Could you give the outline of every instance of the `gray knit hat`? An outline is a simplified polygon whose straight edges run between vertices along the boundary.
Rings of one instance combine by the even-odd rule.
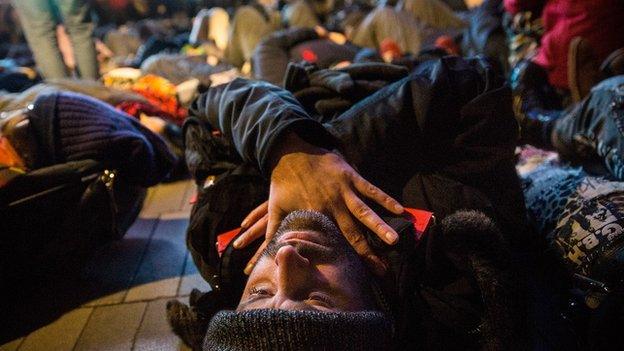
[[[278,350],[386,350],[391,349],[391,343],[393,328],[391,321],[382,313],[373,311],[348,312],[297,311],[273,309],[259,309],[240,312],[230,311],[221,311],[212,318],[204,342],[203,349],[207,351],[220,350],[236,351],[241,350],[265,350],[269,351]]]

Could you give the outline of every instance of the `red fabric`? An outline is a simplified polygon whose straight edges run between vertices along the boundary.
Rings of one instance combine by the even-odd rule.
[[[221,256],[223,252],[224,252],[231,241],[241,232],[241,228],[237,228],[218,235],[217,238],[217,243],[216,243],[218,255]]]
[[[451,55],[460,55],[460,49],[459,47],[451,37],[447,35],[442,35],[435,40],[435,47],[442,49],[448,54]]]
[[[429,225],[433,217],[433,213],[425,210],[416,209],[412,208],[405,208],[404,216],[413,223],[415,231],[415,237],[416,241],[420,241],[425,232]]]
[[[402,56],[402,53],[398,43],[390,38],[384,38],[380,44],[380,51],[382,55],[386,53],[390,53],[392,56],[392,58],[397,58]]]
[[[530,11],[539,12],[539,6],[543,3],[542,18],[545,31],[541,44],[534,62],[545,68],[548,73],[549,81],[553,86],[564,89],[568,89],[567,71],[567,62],[569,43],[575,36],[580,36],[588,40],[594,51],[594,55],[600,64],[612,51],[624,46],[624,26],[621,22],[624,18],[624,2],[617,0],[504,0],[506,10],[512,14],[522,11]]]
[[[175,123],[181,124],[188,114],[187,110],[179,104],[176,93],[176,86],[166,79],[162,77],[151,74],[148,74],[138,79],[132,86],[132,90],[146,98],[150,103],[167,113],[175,117]]]
[[[123,10],[127,8],[128,4],[128,0],[108,0],[108,3],[110,7],[114,10]]]
[[[1,188],[8,184],[11,180],[19,175],[24,173],[26,168],[22,159],[6,137],[0,136],[0,188]]]
[[[157,106],[140,102],[130,101],[124,101],[116,106],[116,108],[140,120],[141,113],[152,117],[160,117],[166,120],[181,126],[184,120],[184,116],[179,117],[171,114],[163,110]]]
[[[302,53],[302,58],[306,61],[312,63],[314,63],[318,61],[318,57],[312,50],[308,49],[304,49]]]
[[[0,136],[0,168],[7,167],[12,167],[21,168],[25,169],[24,161],[13,147],[7,138],[3,136]]]

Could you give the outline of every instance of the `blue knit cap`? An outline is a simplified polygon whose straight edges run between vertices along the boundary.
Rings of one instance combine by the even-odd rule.
[[[30,121],[40,146],[42,166],[79,160],[92,159],[103,163],[108,167],[115,168],[129,182],[145,186],[151,186],[162,180],[170,171],[177,158],[171,153],[163,140],[158,136],[140,124],[137,120],[105,103],[85,95],[68,92],[49,93],[38,97],[30,114]]]

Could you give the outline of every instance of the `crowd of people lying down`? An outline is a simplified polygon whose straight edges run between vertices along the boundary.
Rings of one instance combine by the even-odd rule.
[[[0,231],[3,235],[0,268],[2,284],[25,275],[47,274],[56,267],[80,269],[81,261],[104,242],[121,239],[140,211],[147,186],[192,177],[197,190],[187,232],[187,246],[210,291],[194,290],[187,304],[173,299],[167,306],[167,317],[174,332],[193,350],[405,350],[412,349],[561,350],[611,349],[624,341],[619,327],[624,320],[624,26],[624,3],[617,0],[576,1],[572,0],[392,0],[105,1],[57,0],[47,1],[0,1]]]

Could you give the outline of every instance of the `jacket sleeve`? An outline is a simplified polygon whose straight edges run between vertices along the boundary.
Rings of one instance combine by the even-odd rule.
[[[296,45],[302,42],[311,40],[318,39],[318,35],[314,29],[308,28],[294,28],[273,33],[261,42],[256,49],[253,60],[254,75],[256,79],[264,80],[276,85],[282,85],[290,58],[289,50]]]
[[[287,131],[292,131],[311,144],[330,149],[334,147],[335,141],[331,135],[322,125],[310,117],[290,93],[266,82],[252,81],[238,78],[230,83],[212,88],[198,97],[191,107],[190,114],[222,132],[225,137],[229,139],[243,160],[256,164],[265,176],[269,175],[269,165],[272,149]]]

